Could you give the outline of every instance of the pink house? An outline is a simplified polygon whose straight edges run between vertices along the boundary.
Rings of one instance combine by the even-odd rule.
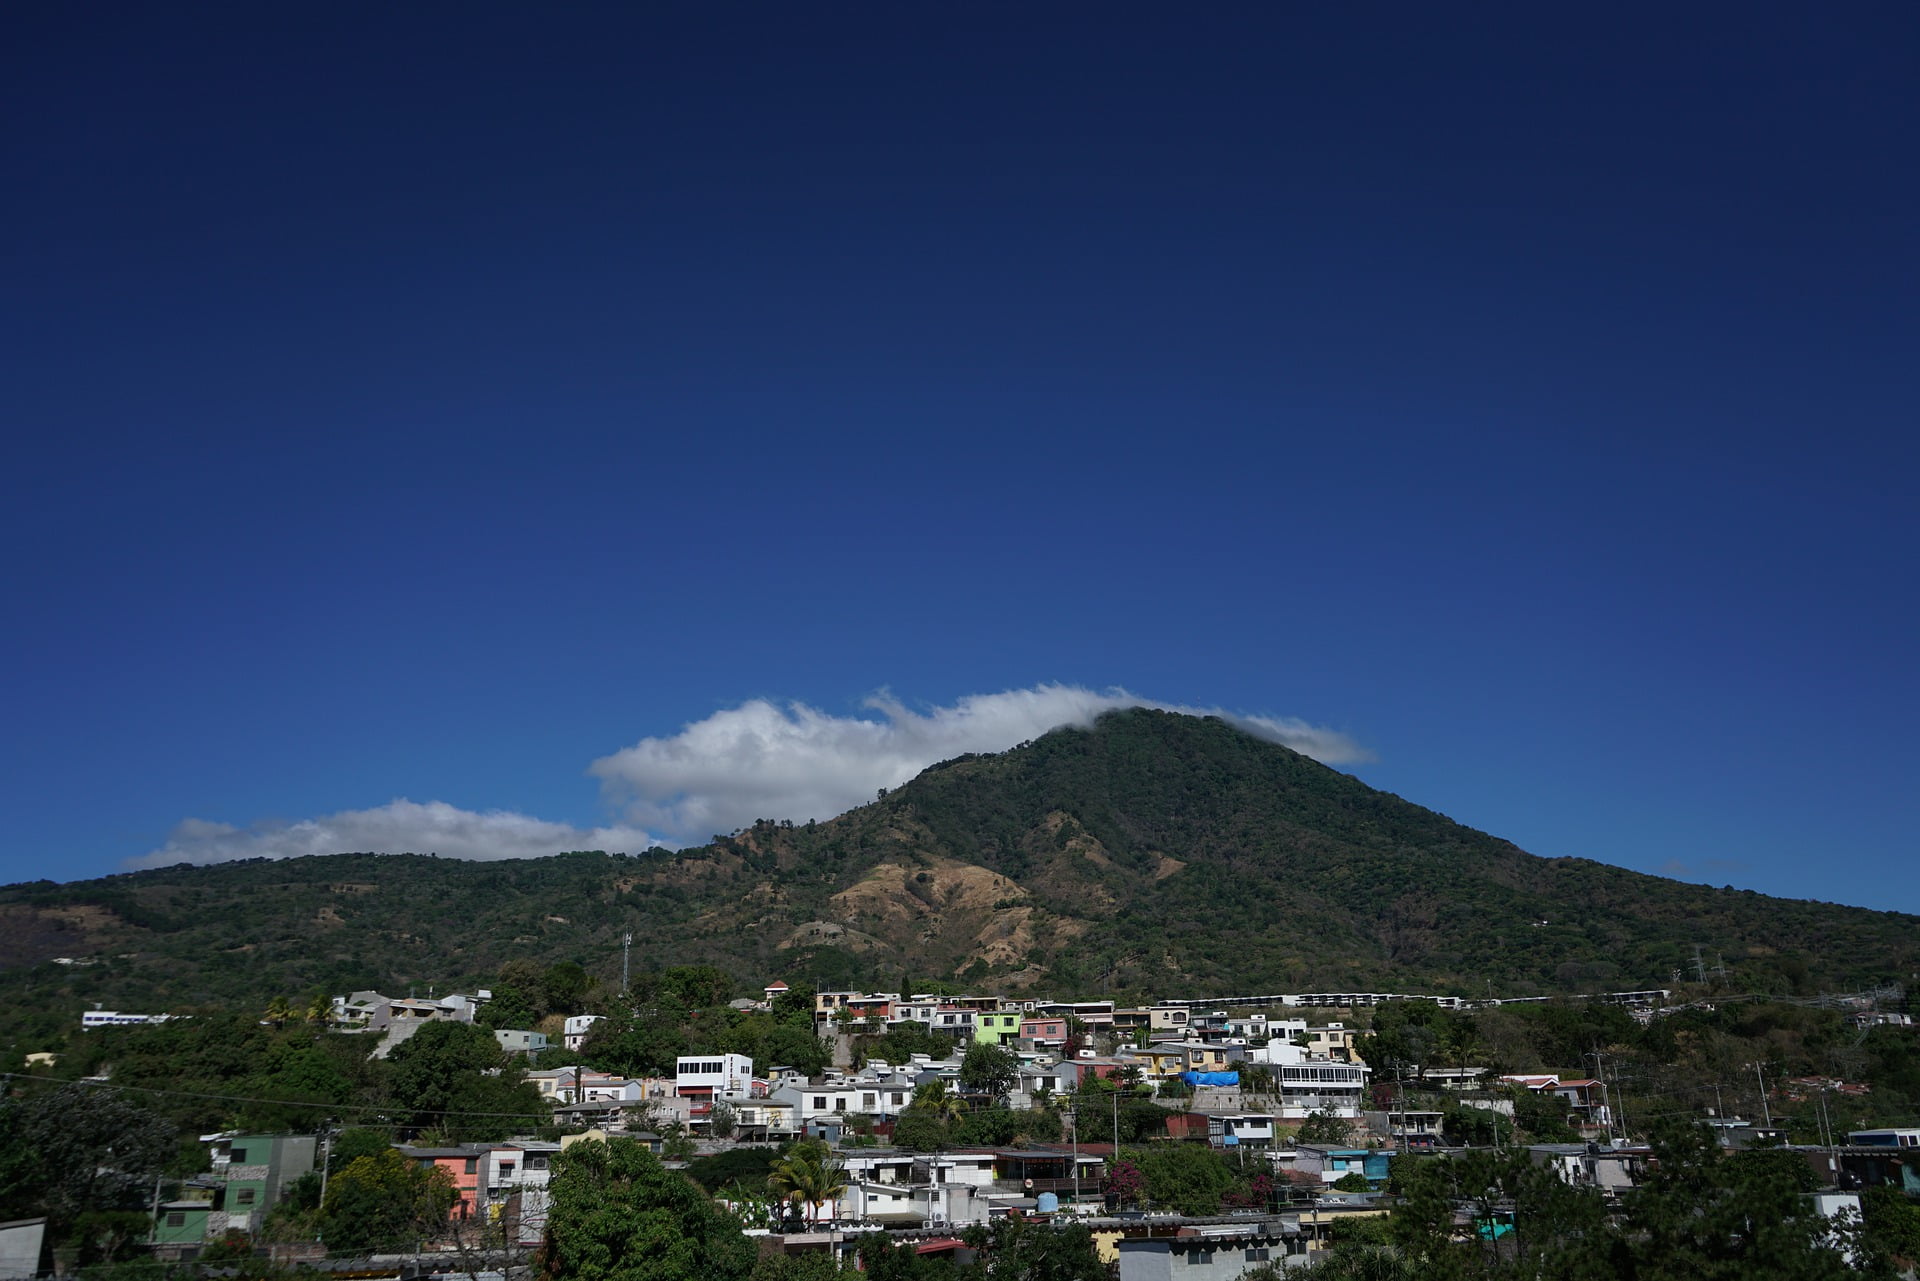
[[[424,1167],[436,1167],[447,1172],[459,1197],[449,1211],[449,1217],[456,1220],[464,1220],[482,1212],[480,1208],[484,1201],[481,1179],[489,1149],[478,1147],[456,1147],[434,1148],[396,1145],[401,1155]]]
[[[1058,1049],[1065,1044],[1067,1037],[1067,1027],[1065,1018],[1043,1017],[1023,1018],[1019,1026],[1018,1039],[1023,1047],[1033,1050]]]

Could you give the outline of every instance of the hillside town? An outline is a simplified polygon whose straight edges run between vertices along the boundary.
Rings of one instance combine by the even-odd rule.
[[[554,1173],[566,1151],[583,1142],[632,1146],[691,1176],[719,1166],[759,1173],[710,1189],[765,1259],[825,1257],[853,1268],[877,1239],[910,1249],[917,1258],[970,1260],[996,1224],[1085,1228],[1103,1270],[1119,1279],[1239,1277],[1258,1267],[1306,1268],[1354,1233],[1378,1230],[1405,1196],[1404,1162],[1495,1154],[1616,1205],[1659,1168],[1659,1156],[1600,1062],[1518,1074],[1467,1061],[1383,1062],[1373,1035],[1386,1011],[1433,1011],[1439,1018],[1503,1003],[1362,992],[1162,1000],[1150,1005],[932,993],[797,989],[778,979],[726,1006],[740,1017],[784,1011],[805,1019],[822,1054],[818,1071],[726,1051],[678,1054],[669,1074],[620,1074],[588,1063],[607,1015],[555,1015],[548,1030],[488,1026],[501,1067],[539,1098],[521,1133],[489,1141],[454,1141],[428,1130],[377,1137],[335,1119],[306,1134],[228,1130],[198,1135],[206,1168],[154,1200],[144,1246],[152,1259],[182,1267],[240,1249],[276,1263],[372,1275],[389,1266],[447,1273],[522,1269],[550,1237]],[[1841,1130],[1817,1145],[1796,1144],[1771,1118],[1726,1114],[1703,1118],[1717,1150],[1786,1152],[1803,1165],[1812,1207],[1840,1233],[1861,1221],[1863,1192],[1881,1187],[1920,1197],[1920,1127]],[[442,1198],[406,1241],[343,1258],[323,1240],[290,1237],[285,1204],[301,1195],[316,1204],[367,1172],[341,1165],[338,1143],[433,1178]],[[363,1039],[370,1060],[404,1061],[409,1044],[482,1029],[493,991],[421,996],[355,990],[297,1012],[328,1034]],[[1512,1229],[1516,1204],[1506,1195],[1452,1205],[1452,1231],[1497,1241]],[[1670,990],[1597,994],[1584,1000],[1647,1026],[1680,1010]],[[80,1019],[87,1037],[166,1025],[181,1017],[93,1009]],[[1908,1014],[1859,998],[1846,1013],[1851,1027],[1913,1029]],[[1176,1152],[1194,1154],[1218,1185],[1190,1196],[1163,1162]],[[1848,1081],[1778,1080],[1759,1102],[1812,1090],[1844,1100]],[[874,1051],[897,1032],[945,1048],[890,1059]],[[8,1258],[39,1257],[32,1224],[9,1224]],[[783,1176],[775,1153],[803,1163],[808,1177]]]

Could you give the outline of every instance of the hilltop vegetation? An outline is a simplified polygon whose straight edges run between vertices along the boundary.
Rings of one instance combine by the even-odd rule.
[[[509,962],[577,964],[598,981],[617,978],[621,933],[632,930],[636,970],[711,963],[753,987],[778,974],[827,986],[921,987],[937,979],[987,990],[1156,995],[1371,989],[1519,995],[1661,986],[1692,967],[1696,948],[1726,964],[1733,989],[1791,994],[1911,980],[1920,967],[1920,918],[1678,883],[1583,860],[1544,859],[1214,720],[1137,709],[1104,717],[1093,730],[1060,730],[1005,753],[948,760],[872,804],[825,823],[764,821],[695,849],[634,855],[581,852],[494,864],[368,853],[145,871],[66,885],[43,881],[0,889],[0,1029],[15,1051],[64,1032],[87,1004],[148,1011],[215,1005],[263,1007],[270,999],[371,988],[397,994],[486,984]]]

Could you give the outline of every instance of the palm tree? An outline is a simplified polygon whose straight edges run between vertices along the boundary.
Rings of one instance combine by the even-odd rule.
[[[823,1140],[811,1139],[795,1143],[781,1159],[775,1162],[767,1180],[768,1190],[778,1199],[804,1209],[805,1218],[811,1224],[816,1216],[816,1207],[834,1200],[847,1186],[843,1166]]]
[[[943,1122],[953,1122],[962,1118],[967,1110],[964,1101],[950,1089],[946,1079],[938,1079],[917,1086],[912,1106],[928,1111]]]

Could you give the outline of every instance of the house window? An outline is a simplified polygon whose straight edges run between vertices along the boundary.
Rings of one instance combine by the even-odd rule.
[[[256,1197],[256,1189],[250,1188],[236,1189],[236,1202],[241,1205],[249,1205],[254,1204]]]
[[[464,1164],[464,1173],[468,1175],[476,1174],[477,1168],[477,1158],[470,1157],[465,1159]]]
[[[843,1096],[835,1098],[835,1105],[834,1109],[837,1113],[846,1111],[847,1099]]]
[[[1245,1252],[1245,1261],[1250,1262],[1264,1262],[1270,1258],[1270,1249],[1262,1247],[1248,1248]]]
[[[167,1216],[167,1226],[171,1228],[183,1227],[185,1224],[186,1216],[184,1212],[169,1212]]]
[[[246,1163],[247,1157],[247,1150],[244,1148],[230,1148],[230,1161],[235,1164],[242,1164]]]
[[[1187,1261],[1189,1265],[1209,1265],[1213,1263],[1214,1252],[1210,1249],[1199,1249],[1188,1252]]]
[[[514,1163],[502,1163],[499,1167],[499,1175],[502,1180],[511,1180],[515,1173],[516,1167]]]
[[[530,1155],[527,1164],[527,1168],[531,1170],[543,1170],[548,1168],[548,1159],[543,1155]]]
[[[825,1110],[827,1106],[827,1099],[823,1096],[816,1096],[813,1100],[813,1107],[817,1110]]]

